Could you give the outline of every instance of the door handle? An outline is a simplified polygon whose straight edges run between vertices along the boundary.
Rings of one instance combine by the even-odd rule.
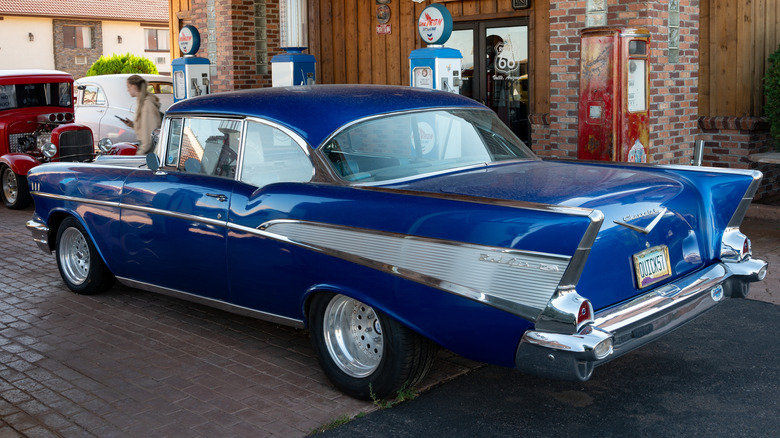
[[[226,202],[227,200],[227,196],[223,194],[217,194],[207,193],[206,196],[212,197],[217,199],[218,201],[222,202]]]

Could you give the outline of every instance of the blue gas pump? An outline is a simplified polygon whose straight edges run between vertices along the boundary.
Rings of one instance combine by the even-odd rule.
[[[172,70],[174,90],[174,102],[201,95],[209,94],[210,90],[210,61],[205,58],[194,57],[200,46],[200,36],[198,31],[193,25],[187,25],[181,28],[179,35],[179,47],[184,55],[183,57],[177,58],[172,61]]]
[[[316,60],[313,55],[302,53],[307,47],[285,47],[286,53],[274,56],[271,60],[272,68],[272,87],[284,86],[313,85],[316,83],[315,78],[315,70]]]
[[[409,54],[410,64],[410,83],[411,87],[429,88],[458,93],[462,82],[460,75],[462,55],[459,50],[442,46],[450,37],[453,26],[452,16],[445,6],[438,4],[433,4],[423,9],[418,20],[418,31],[422,39],[427,43],[428,47],[414,50]]]

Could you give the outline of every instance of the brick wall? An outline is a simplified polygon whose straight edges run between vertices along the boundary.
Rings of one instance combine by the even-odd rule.
[[[704,141],[704,147],[702,153],[703,165],[708,166],[742,169],[756,169],[763,172],[764,176],[755,197],[756,200],[767,199],[776,201],[780,193],[780,165],[771,163],[760,163],[751,158],[755,154],[775,151],[774,142],[770,135],[768,122],[765,118],[747,117],[701,117],[699,121],[700,133],[699,138]]]
[[[70,73],[77,79],[85,76],[92,64],[99,59],[103,52],[102,29],[102,23],[98,21],[87,21],[65,20],[53,19],[53,31],[54,39],[53,44],[55,65],[55,69],[64,71]],[[63,26],[88,26],[92,28],[92,48],[87,49],[81,48],[65,48],[64,43]],[[86,57],[86,64],[76,64],[76,57]]]
[[[283,52],[279,47],[280,42],[279,27],[279,2],[274,0],[207,0],[191,0],[191,11],[193,22],[201,34],[201,48],[196,56],[209,57],[216,63],[216,70],[212,69],[211,83],[213,92],[265,87],[271,85],[271,71],[270,64],[266,70],[261,67],[264,62],[270,62],[271,57]],[[265,38],[268,56],[258,62],[257,40]],[[215,15],[212,20],[213,26],[209,30],[208,9],[209,3],[213,4]],[[210,54],[208,50],[208,40],[210,34],[215,40],[216,51]]]
[[[651,33],[650,53],[649,152],[648,161],[652,163],[690,163],[698,130],[698,44],[699,0],[680,0],[680,33],[679,56],[677,62],[670,62],[667,43],[669,32],[669,0],[607,0],[607,25],[644,28]],[[532,120],[534,149],[542,156],[572,158],[577,156],[580,39],[579,32],[585,27],[587,1],[550,1],[550,52],[551,76],[549,125],[543,125],[545,115],[537,115]]]

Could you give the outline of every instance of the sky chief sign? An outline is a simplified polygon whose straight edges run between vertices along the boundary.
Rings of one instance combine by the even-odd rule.
[[[418,20],[418,31],[423,41],[429,45],[440,45],[445,43],[450,37],[453,27],[453,19],[448,9],[440,4],[433,4],[423,9]]]

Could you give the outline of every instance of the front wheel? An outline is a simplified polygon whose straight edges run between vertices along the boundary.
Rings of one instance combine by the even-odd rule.
[[[82,225],[74,217],[67,217],[61,224],[57,232],[56,245],[56,255],[58,268],[63,280],[70,290],[78,294],[89,295],[99,293],[108,289],[113,285],[115,278],[103,261]]]
[[[319,294],[312,298],[310,309],[310,330],[313,346],[324,372],[333,383],[346,394],[360,399],[383,398],[394,395],[403,388],[411,388],[421,380],[431,366],[435,350],[433,343],[368,305],[344,295]]]
[[[26,177],[16,174],[9,166],[2,166],[0,169],[0,195],[5,206],[11,209],[23,209],[30,203],[31,199],[27,183]]]

